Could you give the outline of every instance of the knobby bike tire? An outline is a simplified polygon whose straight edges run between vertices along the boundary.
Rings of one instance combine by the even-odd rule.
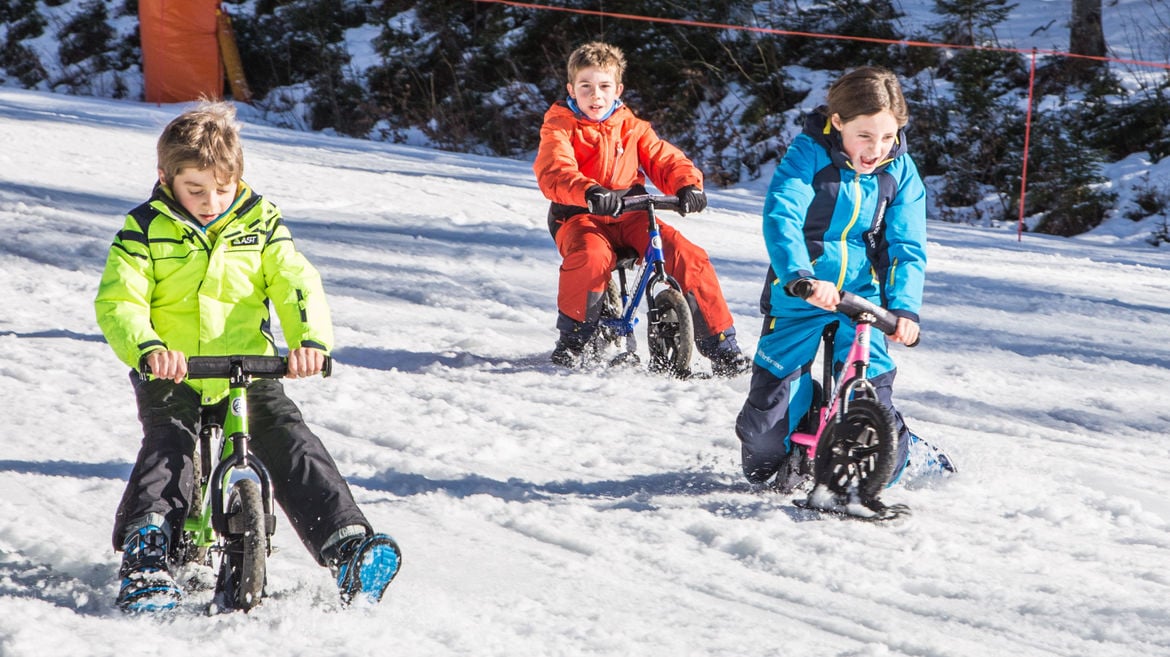
[[[684,376],[690,373],[690,367],[694,346],[694,335],[693,322],[690,308],[684,296],[672,287],[655,294],[653,307],[659,312],[658,322],[652,321],[648,323],[648,345],[651,358],[651,370],[668,372],[677,376]]]
[[[226,537],[224,554],[220,569],[219,588],[227,604],[236,609],[249,610],[261,602],[266,581],[267,536],[265,528],[265,517],[261,489],[256,481],[244,478],[233,485],[229,498],[228,511],[229,517],[235,516],[230,522],[234,529],[241,529]]]
[[[179,557],[183,564],[210,565],[210,557],[208,547],[198,545],[193,536],[183,533]],[[200,485],[202,466],[200,453],[197,449],[193,457],[193,478],[194,484],[187,516],[188,520],[196,521],[202,513],[202,500],[200,496],[201,489]]]
[[[848,412],[828,427],[818,447],[815,465],[816,481],[827,485],[835,493],[857,493],[862,501],[878,499],[895,471],[897,448],[897,434],[896,425],[892,412],[873,399],[857,399],[850,402]]]
[[[621,317],[623,309],[620,287],[615,275],[611,275],[607,285],[607,289],[601,301],[600,318],[605,319],[616,319]],[[617,331],[603,326],[599,328],[594,337],[594,346],[599,352],[607,346],[621,347],[622,338]]]

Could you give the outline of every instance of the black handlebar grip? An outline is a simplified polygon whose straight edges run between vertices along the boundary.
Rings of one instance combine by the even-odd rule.
[[[678,212],[681,208],[681,203],[676,196],[642,194],[638,195],[628,195],[622,198],[622,213],[630,211],[641,210],[645,210],[652,203],[656,209],[666,209]]]
[[[253,377],[275,379],[283,378],[287,373],[287,358],[278,356],[236,355],[234,356],[198,356],[188,357],[188,379],[204,379],[229,378],[234,366],[238,365],[244,374]],[[324,360],[321,373],[324,378],[332,374],[333,358],[327,355]],[[145,380],[151,373],[150,367],[145,358],[140,363],[139,374],[140,379]]]

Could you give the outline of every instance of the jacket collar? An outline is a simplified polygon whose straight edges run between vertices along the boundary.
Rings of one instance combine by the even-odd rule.
[[[840,132],[834,128],[828,115],[827,107],[822,105],[814,110],[806,119],[804,124],[803,133],[809,136],[828,151],[834,165],[841,169],[854,170],[853,166],[844,150]],[[873,173],[877,173],[888,167],[890,163],[907,152],[907,147],[904,129],[899,128],[894,145],[887,157],[876,167]]]
[[[622,99],[615,99],[613,106],[609,110],[601,119],[595,120],[589,117],[581,111],[574,98],[567,96],[565,103],[578,119],[584,120],[595,123],[600,123],[605,121],[609,118],[620,108],[624,105]]]
[[[233,215],[238,216],[246,213],[261,199],[244,180],[240,180],[238,184],[237,196],[229,208],[215,220],[206,226],[201,224],[175,199],[172,188],[157,181],[152,192],[151,201],[160,201],[174,218],[193,225],[203,231],[222,220],[226,220]]]

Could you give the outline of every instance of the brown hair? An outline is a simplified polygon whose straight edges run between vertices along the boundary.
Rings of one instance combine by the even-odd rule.
[[[621,49],[616,46],[602,42],[595,41],[582,45],[572,52],[568,60],[567,69],[569,84],[573,84],[576,76],[581,70],[592,67],[607,69],[613,72],[617,84],[621,84],[626,66],[626,60]]]
[[[240,125],[236,120],[236,110],[230,103],[203,101],[197,107],[182,114],[170,122],[162,132],[157,145],[158,167],[168,185],[183,168],[213,169],[217,177],[224,176],[235,182],[242,178],[244,161],[239,135]]]
[[[896,119],[899,127],[904,127],[908,121],[909,115],[907,104],[903,95],[900,83],[894,73],[884,68],[868,66],[856,69],[844,75],[832,84],[828,92],[827,105],[829,117],[836,113],[843,123],[859,116],[869,116],[884,110],[890,111]]]

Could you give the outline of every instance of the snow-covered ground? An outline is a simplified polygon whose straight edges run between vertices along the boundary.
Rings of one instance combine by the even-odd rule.
[[[91,305],[108,245],[128,210],[151,190],[156,134],[181,109],[0,89],[0,419],[0,656],[153,655],[185,650],[286,655],[679,655],[1155,657],[1170,654],[1170,504],[1163,493],[1170,474],[1169,252],[1136,243],[1054,238],[932,222],[923,345],[913,350],[897,347],[900,407],[917,431],[947,449],[962,469],[958,477],[894,487],[885,499],[913,506],[913,520],[895,527],[808,519],[785,497],[752,493],[740,477],[734,424],[749,378],[677,381],[626,370],[571,374],[550,365],[558,258],[544,226],[545,205],[527,163],[415,149],[246,125],[247,180],[280,205],[299,244],[323,273],[337,325],[336,376],[288,384],[311,424],[323,436],[371,520],[402,543],[406,565],[381,607],[370,610],[339,610],[328,573],[313,562],[281,515],[270,565],[269,599],[252,613],[204,617],[197,598],[173,620],[125,617],[113,607],[118,557],[108,545],[112,515],[138,445],[139,428],[125,368],[102,341]],[[712,191],[709,211],[673,222],[711,253],[749,353],[758,335],[757,299],[766,266],[759,228],[759,189]]]

